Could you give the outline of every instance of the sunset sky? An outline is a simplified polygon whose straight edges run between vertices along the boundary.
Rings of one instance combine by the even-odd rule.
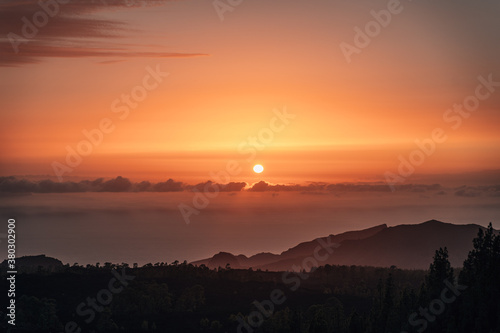
[[[414,141],[430,139],[435,128],[441,128],[446,137],[406,181],[417,181],[411,176],[448,174],[500,169],[500,135],[498,129],[500,118],[500,44],[498,40],[500,3],[496,1],[401,1],[389,24],[347,60],[340,46],[343,42],[354,45],[355,29],[375,20],[370,11],[387,10],[391,1],[335,1],[317,0],[243,1],[220,17],[212,1],[105,1],[72,1],[68,4],[59,4],[59,11],[15,52],[8,33],[21,36],[25,16],[31,22],[35,13],[41,10],[36,1],[10,1],[0,3],[0,148],[2,152],[0,175],[43,175],[55,178],[54,162],[66,164],[67,146],[74,148],[86,138],[81,131],[98,129],[103,119],[110,118],[112,128],[81,162],[63,175],[63,179],[125,176],[137,180],[164,180],[170,178],[185,182],[206,181],[211,173],[225,170],[228,161],[235,160],[242,169],[230,181],[297,183],[312,181],[384,181],[384,172],[398,173],[399,155],[407,158],[417,147]],[[488,95],[468,117],[446,122],[446,111],[477,92]],[[249,138],[267,132],[277,111],[292,115],[266,143],[260,145],[255,157],[251,157]],[[123,94],[139,93],[147,74],[148,95],[131,108],[121,100]],[[489,87],[477,88],[481,83],[479,76],[497,83]],[[252,165],[261,163],[265,169],[259,176],[252,172]],[[155,79],[149,72],[156,70],[170,75]]]
[[[499,228],[500,204],[500,42],[500,1],[437,1],[225,0],[158,1],[80,0],[4,0],[0,2],[0,178],[0,216],[19,219],[19,255],[46,254],[72,263],[173,261],[202,259],[221,251],[251,255],[263,251],[280,252],[303,241],[385,223],[389,225],[420,223],[431,219],[460,224],[475,223]],[[207,181],[223,184],[220,195],[201,206],[196,200]],[[252,172],[255,164],[263,165],[263,173]]]

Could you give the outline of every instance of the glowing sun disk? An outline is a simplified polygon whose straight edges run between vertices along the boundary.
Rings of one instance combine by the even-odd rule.
[[[264,168],[262,165],[258,164],[253,167],[253,170],[255,173],[259,173],[263,172]]]

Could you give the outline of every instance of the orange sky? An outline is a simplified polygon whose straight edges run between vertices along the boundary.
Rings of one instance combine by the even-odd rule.
[[[66,146],[76,148],[85,137],[81,131],[98,128],[102,119],[109,118],[114,126],[81,162],[62,176],[94,177],[119,175],[150,180],[172,178],[182,181],[207,180],[211,172],[223,171],[228,160],[236,160],[243,169],[231,180],[253,182],[261,179],[276,182],[383,180],[386,170],[397,174],[399,154],[406,158],[417,147],[413,141],[428,139],[435,128],[442,128],[447,137],[416,169],[416,173],[456,173],[500,168],[498,124],[500,120],[500,86],[479,104],[478,108],[455,129],[442,118],[447,110],[475,93],[479,76],[500,82],[500,46],[497,41],[499,4],[493,1],[476,4],[464,1],[435,4],[431,1],[401,2],[403,10],[348,63],[339,46],[343,42],[353,44],[354,28],[373,20],[370,11],[387,9],[386,1],[341,2],[337,1],[256,1],[243,2],[220,20],[211,2],[191,1],[162,1],[158,6],[130,7],[119,5],[76,4],[63,7],[30,41],[19,46],[19,53],[15,54],[7,37],[10,31],[21,35],[22,16],[30,17],[40,8],[8,1],[0,8],[8,19],[1,27],[0,136],[2,155],[0,175],[55,175],[53,161],[66,165]],[[254,159],[242,153],[242,143],[264,131],[276,115],[273,110],[284,110],[296,116],[259,149]],[[122,119],[112,106],[125,107],[120,97],[143,85],[148,68],[170,73],[158,83],[152,76],[147,83],[157,86]],[[256,163],[264,164],[265,172],[258,177],[250,169]]]

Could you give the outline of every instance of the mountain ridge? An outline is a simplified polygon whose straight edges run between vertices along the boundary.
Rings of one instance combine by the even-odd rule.
[[[305,241],[278,254],[268,253],[258,253],[249,257],[241,254],[237,256],[227,252],[219,252],[212,257],[190,263],[197,266],[205,265],[210,268],[227,267],[238,269],[257,269],[275,271],[286,271],[297,270],[297,267],[302,268],[304,262],[308,260],[314,263],[313,257],[320,258],[319,252],[329,254],[324,261],[316,260],[318,265],[350,265],[384,267],[394,266],[407,269],[428,269],[436,249],[448,247],[451,265],[457,267],[461,266],[473,246],[472,241],[477,235],[479,229],[485,230],[486,228],[477,224],[452,224],[433,219],[421,223],[413,224],[405,224],[388,227],[384,224],[361,230],[349,231],[335,235],[317,238],[311,241]],[[317,250],[318,246],[323,246],[323,251]]]

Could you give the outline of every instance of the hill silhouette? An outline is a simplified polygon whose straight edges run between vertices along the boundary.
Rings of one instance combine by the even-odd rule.
[[[48,257],[42,254],[43,255],[23,256],[16,259],[16,270],[19,272],[35,272],[40,269],[51,272],[56,271],[63,267],[63,263],[59,260],[51,257]],[[3,270],[7,270],[8,263],[5,259],[0,265]]]
[[[276,271],[288,271],[297,270],[296,267],[301,267],[306,258],[314,258],[316,249],[323,244],[323,254],[330,252],[326,260],[321,261],[319,265],[350,265],[384,267],[394,266],[406,269],[428,269],[435,251],[438,247],[447,247],[449,251],[451,266],[458,267],[462,265],[472,247],[472,241],[476,236],[479,229],[486,229],[478,224],[459,225],[432,220],[418,224],[408,225],[398,225],[390,228],[385,224],[362,230],[350,231],[336,235],[332,235],[301,243],[279,254],[261,253],[249,257],[223,252],[218,253],[211,258],[192,262],[193,265],[204,265],[210,268],[226,267],[229,263],[230,268],[249,268]],[[325,245],[330,249],[324,249]]]

